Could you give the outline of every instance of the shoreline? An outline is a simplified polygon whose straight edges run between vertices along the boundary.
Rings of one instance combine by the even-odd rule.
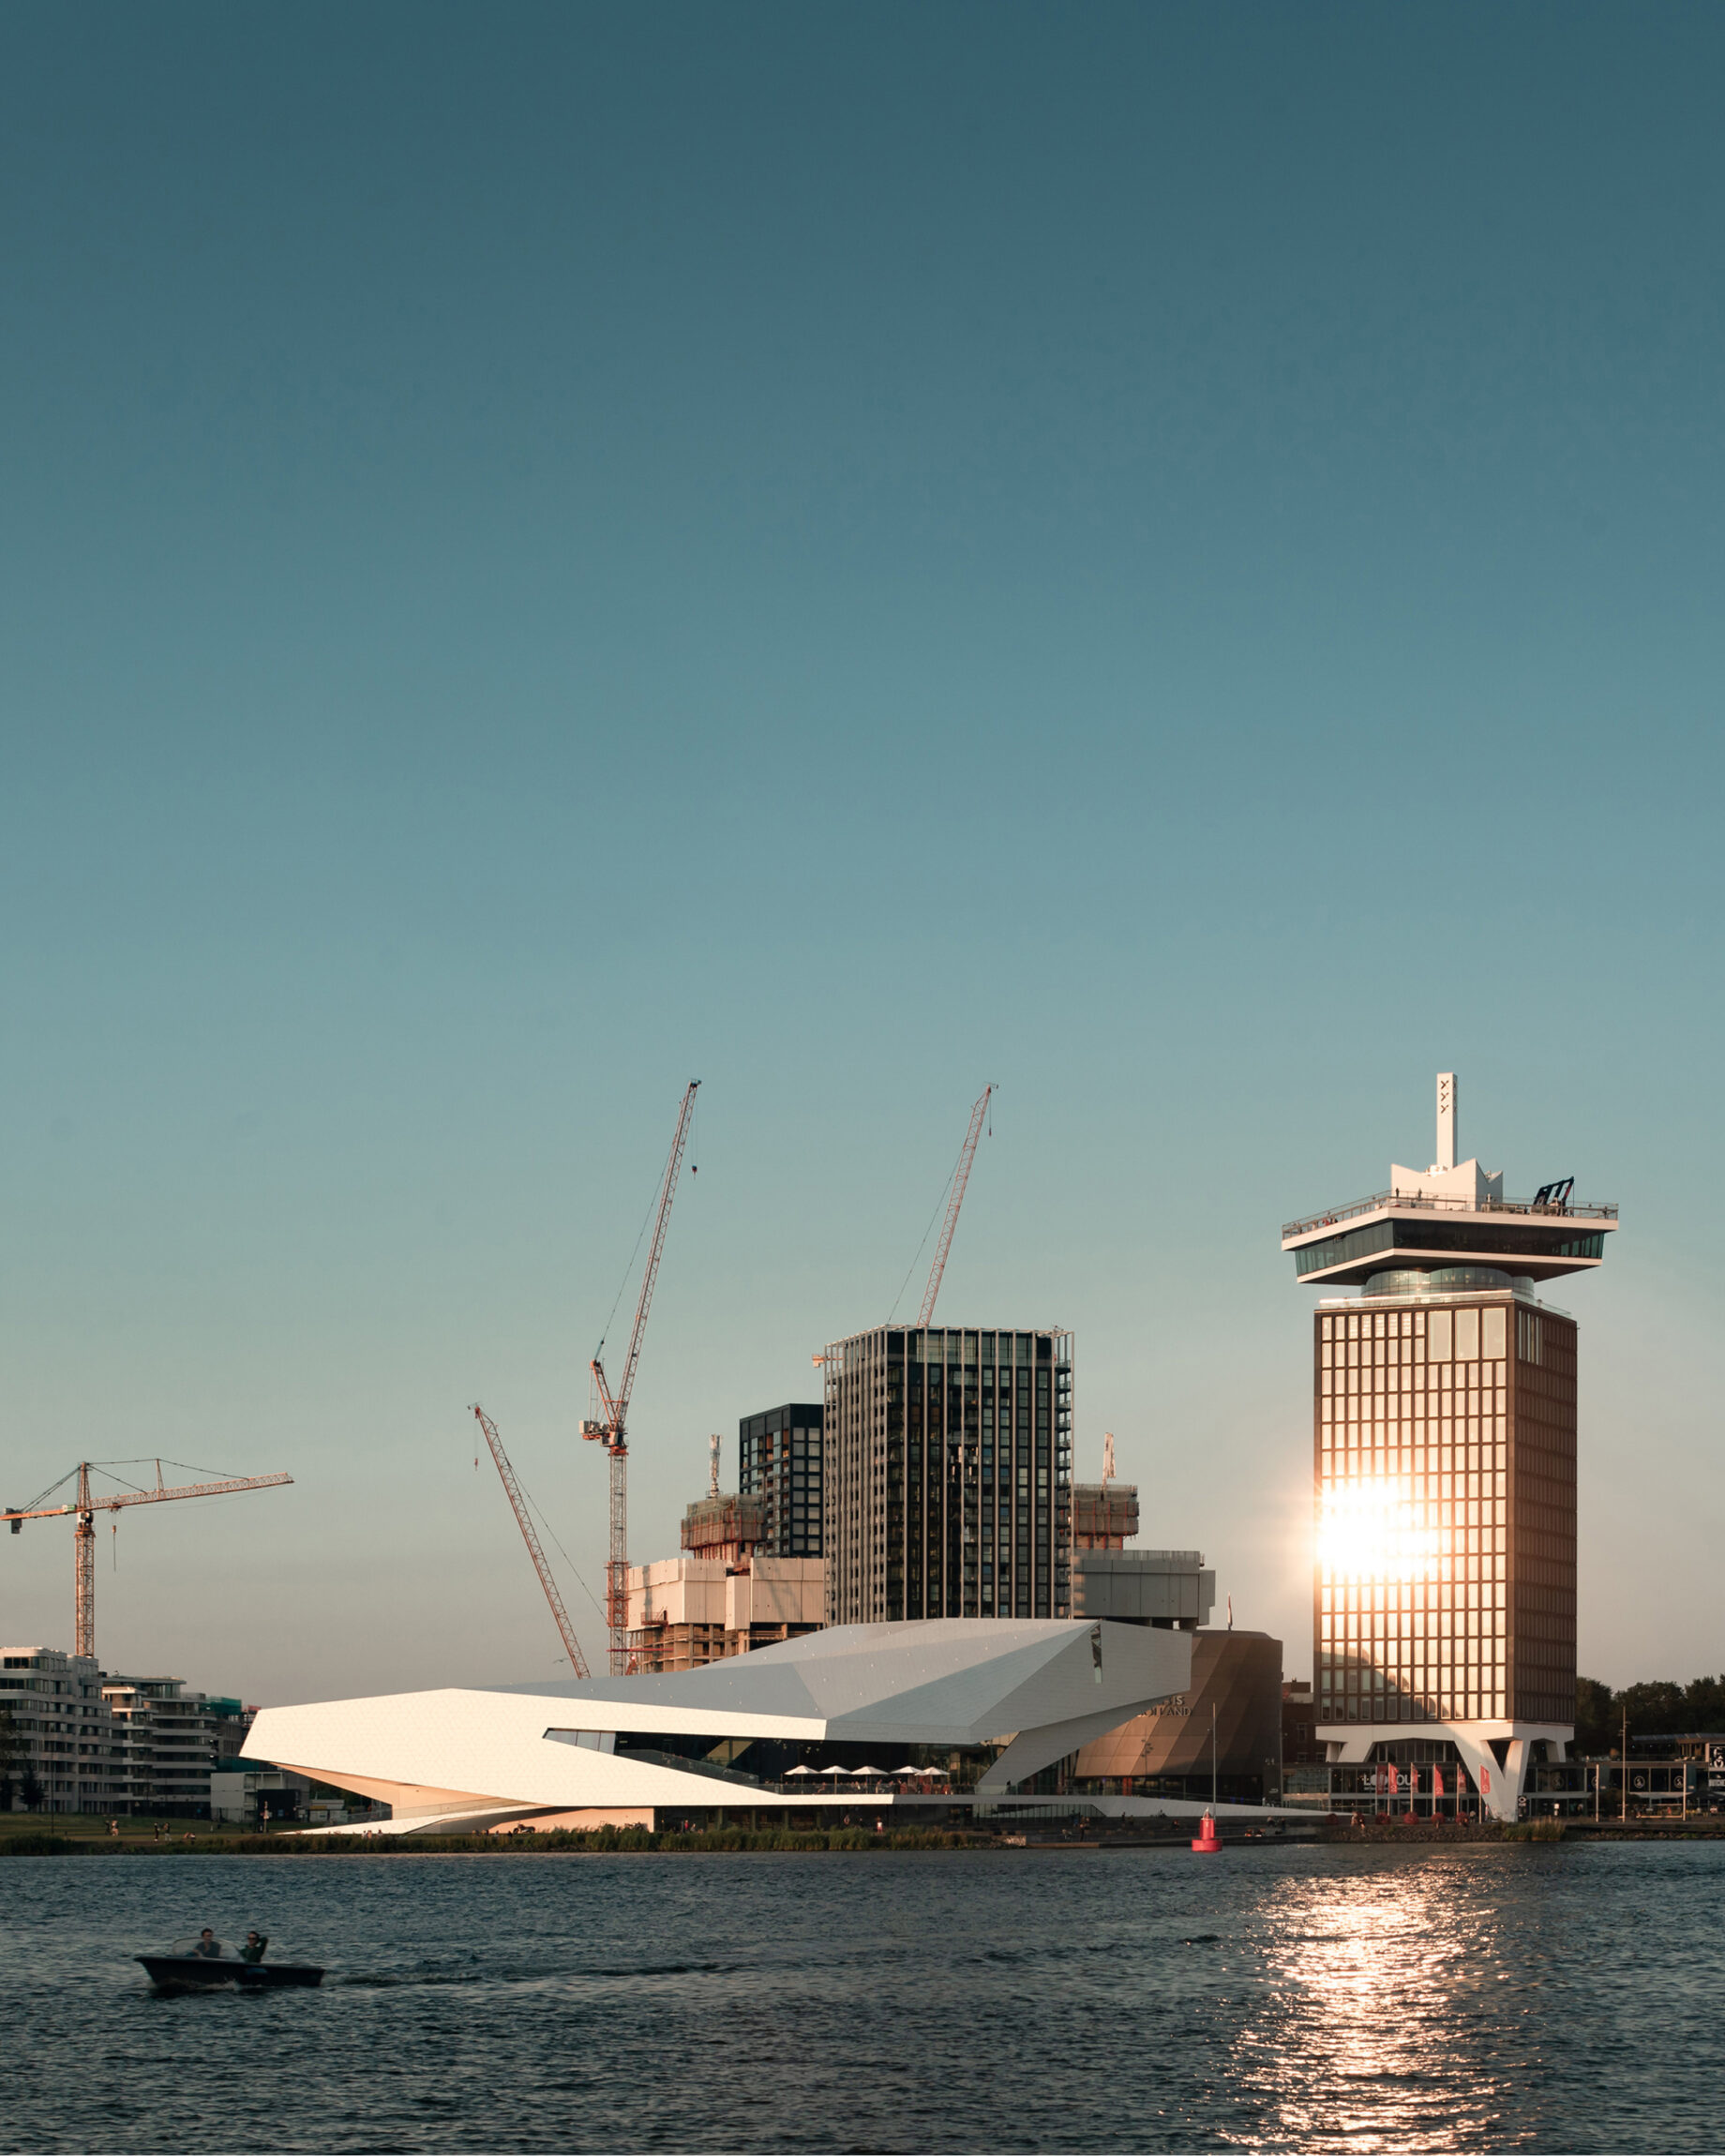
[[[586,1833],[560,1828],[552,1833],[466,1835],[200,1834],[188,1841],[57,1832],[48,1829],[0,1837],[0,1859],[64,1857],[410,1857],[415,1855],[560,1855],[748,1853],[777,1854],[943,1851],[1026,1854],[1185,1848],[1191,1838],[1184,1834],[1011,1836],[928,1829],[878,1834],[864,1829],[797,1830],[728,1828],[689,1833],[608,1827]],[[1393,1847],[1426,1849],[1488,1844],[1535,1843],[1547,1848],[1598,1842],[1699,1842],[1725,1840],[1725,1818],[1693,1821],[1565,1821],[1557,1832],[1550,1821],[1451,1825],[1364,1822],[1358,1828],[1334,1814],[1328,1832],[1289,1836],[1224,1837],[1225,1848],[1239,1855],[1278,1848]]]

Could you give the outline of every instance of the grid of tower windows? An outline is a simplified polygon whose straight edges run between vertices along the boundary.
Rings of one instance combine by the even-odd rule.
[[[792,1403],[741,1419],[739,1429],[740,1451],[739,1490],[742,1495],[758,1495],[764,1502],[765,1537],[760,1547],[764,1555],[819,1557],[823,1551],[823,1409],[819,1403]]]
[[[1314,1376],[1318,1557],[1314,1622],[1320,1723],[1493,1719],[1513,1711],[1508,1669],[1508,1562],[1510,1383],[1507,1302],[1440,1309],[1392,1308],[1318,1315]]]
[[[1567,1725],[1574,1714],[1576,1662],[1576,1393],[1577,1327],[1551,1311],[1526,1311],[1518,1329],[1512,1445],[1513,1554],[1510,1583],[1517,1712],[1528,1720]]]
[[[862,1337],[828,1354],[828,1425],[836,1471],[829,1494],[829,1603],[834,1622],[965,1616],[1064,1617],[1070,1603],[1072,1370],[1070,1334],[914,1327]]]

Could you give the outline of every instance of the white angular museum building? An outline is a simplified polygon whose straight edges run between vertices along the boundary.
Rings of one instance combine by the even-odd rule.
[[[838,1626],[688,1671],[554,1684],[436,1690],[262,1710],[249,1732],[245,1754],[391,1806],[389,1832],[472,1831],[482,1827],[706,1823],[719,1814],[772,1821],[813,1809],[864,1807],[869,1817],[1009,1807],[1086,1743],[1185,1692],[1191,1678],[1192,1634],[1132,1623],[945,1619]],[[1097,1809],[1187,1812],[1190,1804],[1114,1798]]]

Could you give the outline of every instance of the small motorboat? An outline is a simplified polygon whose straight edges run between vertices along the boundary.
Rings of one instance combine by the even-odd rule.
[[[193,1954],[172,1953],[164,1954],[140,1954],[133,1957],[143,1966],[153,1984],[163,1989],[194,1988],[231,1985],[248,1990],[286,1986],[314,1986],[320,1984],[324,1972],[322,1967],[262,1961],[248,1962],[231,1955],[207,1956]]]

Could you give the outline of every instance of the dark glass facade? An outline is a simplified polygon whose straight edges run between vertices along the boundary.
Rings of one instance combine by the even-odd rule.
[[[1319,1243],[1303,1246],[1294,1250],[1298,1277],[1303,1278],[1392,1250],[1418,1253],[1421,1260],[1432,1253],[1447,1253],[1486,1264],[1522,1258],[1545,1262],[1599,1260],[1603,1255],[1605,1231],[1561,1236],[1537,1227],[1519,1226],[1490,1215],[1461,1224],[1395,1216]]]
[[[817,1403],[789,1403],[740,1419],[739,1493],[759,1498],[763,1511],[762,1535],[758,1547],[767,1556],[820,1557],[824,1550],[824,1496],[823,1407]]]
[[[837,1624],[947,1617],[1068,1617],[1071,1604],[1072,1371],[1072,1335],[1058,1330],[882,1327],[837,1343],[826,1352],[825,1427],[828,1467],[826,1534],[828,1622]]]

